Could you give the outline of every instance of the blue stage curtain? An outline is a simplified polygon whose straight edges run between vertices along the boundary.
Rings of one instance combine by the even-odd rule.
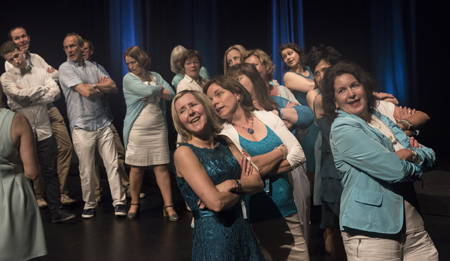
[[[272,59],[274,64],[276,65],[274,74],[274,78],[280,83],[282,83],[282,77],[284,73],[282,72],[283,62],[281,58],[278,54],[278,48],[285,43],[295,42],[304,49],[303,28],[303,21],[302,0],[272,0]]]
[[[373,74],[377,82],[379,90],[393,94],[398,100],[401,105],[406,105],[415,104],[416,98],[411,99],[410,94],[414,93],[417,85],[415,80],[416,70],[415,45],[415,28],[414,22],[415,4],[414,0],[397,1],[383,0],[372,0],[371,5],[371,25]]]

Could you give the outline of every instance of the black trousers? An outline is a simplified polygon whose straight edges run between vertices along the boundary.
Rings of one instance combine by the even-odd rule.
[[[58,210],[62,208],[60,193],[59,177],[57,171],[57,148],[55,139],[54,139],[53,135],[46,139],[36,142],[38,159],[41,169],[41,174],[44,180],[45,186],[45,193],[47,201],[48,206],[51,213],[53,213]]]

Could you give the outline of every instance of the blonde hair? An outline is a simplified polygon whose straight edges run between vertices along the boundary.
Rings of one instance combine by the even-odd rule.
[[[178,64],[180,61],[181,54],[187,51],[188,50],[184,47],[180,45],[178,45],[172,50],[170,58],[170,67],[172,72],[176,74],[177,74],[182,70]]]
[[[265,67],[266,71],[267,79],[265,79],[269,82],[273,80],[274,70],[275,72],[275,67],[270,57],[263,51],[259,49],[255,49],[257,50],[250,50],[245,52],[241,57],[241,61],[243,64],[245,60],[252,56],[254,56],[258,58],[261,64]]]
[[[175,103],[183,96],[188,93],[192,94],[197,101],[203,106],[208,120],[208,123],[212,131],[211,135],[216,136],[221,132],[224,121],[217,115],[213,107],[211,100],[204,94],[198,91],[188,90],[183,90],[175,95],[174,99],[173,99],[171,108],[173,123],[174,121],[174,126],[176,130],[181,137],[182,142],[189,142],[192,138],[192,133],[188,130],[185,127],[181,122],[179,118],[178,114],[176,110]]]
[[[134,59],[138,62],[139,66],[143,68],[148,71],[149,69],[151,60],[150,59],[147,53],[139,47],[137,46],[132,46],[125,51],[124,55],[124,59],[125,61],[125,57],[128,56]],[[129,69],[128,67],[128,71],[130,71]]]
[[[237,44],[232,46],[231,46],[227,49],[225,53],[223,62],[224,64],[224,74],[225,76],[229,67],[227,60],[227,56],[228,54],[231,50],[235,50],[239,52],[242,58],[243,53],[247,52],[246,51],[246,49],[241,45]]]

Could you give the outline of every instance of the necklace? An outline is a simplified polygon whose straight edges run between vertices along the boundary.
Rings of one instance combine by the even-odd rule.
[[[254,129],[253,128],[247,128],[242,126],[236,125],[238,124],[230,123],[234,126],[241,127],[241,128],[246,129],[249,134],[253,134],[254,133]],[[253,119],[252,117],[251,122],[252,127],[253,127]]]

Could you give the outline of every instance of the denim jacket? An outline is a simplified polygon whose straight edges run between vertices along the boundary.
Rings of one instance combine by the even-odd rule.
[[[432,168],[435,163],[435,154],[433,150],[422,145],[422,148],[414,148],[421,160],[421,164],[416,164],[400,159],[395,153],[391,141],[382,134],[378,129],[374,129],[358,116],[340,111],[332,126],[330,138],[330,142],[337,170],[342,178],[343,191],[341,196],[340,219],[340,228],[344,231],[349,228],[362,231],[386,234],[398,234],[402,228],[404,220],[404,199],[414,205],[415,195],[413,181],[422,179],[423,171]],[[373,114],[386,124],[393,132],[396,138],[404,148],[410,148],[409,139],[398,125],[385,116],[376,111]]]

